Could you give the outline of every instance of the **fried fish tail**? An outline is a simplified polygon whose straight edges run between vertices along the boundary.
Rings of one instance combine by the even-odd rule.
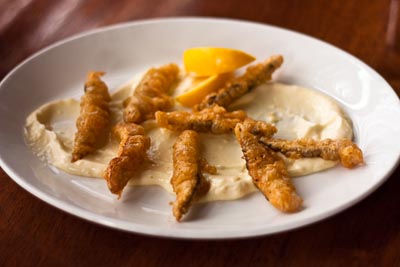
[[[278,139],[261,138],[260,141],[266,146],[275,151],[281,152],[281,153],[290,158],[306,158],[319,157],[326,160],[339,160],[342,165],[347,168],[353,168],[360,164],[364,164],[363,153],[359,147],[351,141],[346,139],[336,140],[327,139],[323,140],[314,140],[305,138],[291,141]]]
[[[198,111],[216,105],[227,107],[236,100],[254,88],[263,83],[267,81],[271,80],[273,72],[281,66],[283,62],[283,57],[280,55],[272,56],[264,62],[248,67],[243,75],[232,80],[226,83],[225,87],[219,90],[218,92],[207,95],[203,101],[199,104],[194,107],[194,110]]]
[[[294,212],[299,210],[302,205],[302,198],[298,195],[286,169],[286,167],[283,161],[275,152],[259,143],[259,138],[251,133],[251,128],[255,126],[249,121],[237,124],[235,130],[236,137],[242,149],[248,171],[256,186],[264,195],[274,207],[284,212]]]
[[[364,160],[362,151],[357,145],[353,143],[349,140],[339,140],[338,143],[339,148],[338,149],[339,159],[342,165],[347,168],[352,168],[356,167],[356,166],[364,163]]]
[[[180,134],[173,147],[173,174],[171,180],[171,184],[176,195],[176,199],[173,205],[173,213],[177,221],[180,221],[183,215],[187,213],[193,201],[204,195],[208,192],[210,185],[208,181],[203,176],[201,172],[201,160],[199,148],[199,136],[195,131],[187,130]]]
[[[146,157],[146,152],[150,145],[150,138],[145,135],[144,129],[142,126],[131,123],[119,123],[113,128],[114,135],[120,139],[118,155],[110,161],[104,174],[104,177],[107,182],[108,187],[111,192],[118,195],[120,197],[124,188],[130,179],[134,177],[138,172],[142,163]]]
[[[174,64],[170,64],[157,68],[151,68],[144,76],[131,97],[124,102],[124,121],[128,123],[140,123],[148,119],[154,118],[155,111],[160,110],[167,110],[173,106],[173,99],[168,94],[173,85],[178,81],[179,67]]]
[[[200,164],[201,168],[201,171],[206,173],[213,174],[217,174],[217,170],[216,166],[210,164],[205,158],[201,158]]]
[[[80,110],[80,114],[76,122],[77,131],[75,135],[74,145],[71,162],[74,162],[97,150],[99,148],[105,143],[108,137],[110,122],[110,111],[108,105],[111,99],[108,90],[107,85],[100,79],[104,72],[89,72],[84,87],[85,94],[81,97]]]

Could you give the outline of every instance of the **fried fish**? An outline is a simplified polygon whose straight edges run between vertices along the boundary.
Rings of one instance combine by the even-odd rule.
[[[128,181],[138,173],[141,165],[146,158],[146,152],[150,145],[150,137],[145,136],[145,132],[143,127],[139,125],[131,123],[118,123],[113,129],[114,135],[121,140],[119,146],[118,156],[114,158],[110,161],[104,174],[104,178],[106,179],[109,190],[114,194],[116,194],[120,197],[123,189],[127,185]]]
[[[187,130],[182,132],[176,141],[173,147],[173,174],[171,180],[171,184],[176,195],[176,199],[173,205],[173,213],[177,221],[181,219],[183,215],[187,213],[193,201],[204,195],[208,192],[210,185],[208,181],[204,177],[201,172],[202,159],[200,154],[199,141],[199,136],[195,131]]]
[[[233,79],[227,82],[225,86],[217,92],[212,93],[206,96],[204,100],[193,108],[196,111],[202,110],[213,106],[218,105],[226,108],[237,99],[259,85],[267,81],[271,80],[273,72],[281,66],[283,62],[283,57],[280,55],[276,55],[271,57],[264,62],[251,66],[247,68],[245,73],[241,76]]]
[[[228,112],[222,107],[218,106],[214,106],[197,112],[176,111],[170,112],[156,112],[156,121],[159,127],[165,128],[174,131],[193,130],[199,132],[207,132],[215,134],[223,134],[232,133],[237,123],[242,122],[245,120],[254,121],[252,130],[254,134],[259,135],[271,136],[271,132],[276,132],[276,128],[272,125],[262,121],[256,121],[248,117],[244,111],[240,110]]]
[[[364,164],[363,153],[359,147],[351,141],[346,139],[336,140],[327,139],[323,140],[314,140],[305,138],[291,141],[279,139],[271,139],[262,137],[260,140],[264,145],[273,150],[280,152],[289,158],[297,159],[300,158],[306,158],[319,157],[326,160],[339,160],[342,165],[347,168],[353,168],[360,164]]]
[[[107,86],[100,78],[105,72],[89,72],[84,87],[85,94],[81,97],[80,110],[80,114],[76,122],[77,132],[75,135],[74,147],[72,153],[72,157],[71,162],[74,162],[97,150],[99,148],[106,142],[108,137],[110,124],[110,111],[108,105],[111,99],[108,90]]]
[[[124,103],[124,121],[128,123],[140,123],[148,119],[154,118],[154,113],[159,110],[168,110],[174,105],[174,101],[168,94],[172,87],[178,80],[179,69],[177,65],[173,64],[169,64],[158,68],[152,68],[148,70],[135,90],[132,96],[127,99]]]
[[[252,121],[245,121],[244,123],[238,123],[235,128],[235,135],[242,149],[248,171],[256,186],[264,195],[274,207],[284,212],[294,212],[300,209],[302,204],[302,198],[298,195],[294,186],[289,176],[284,162],[274,151],[264,146],[259,142],[259,138],[250,132],[254,126]]]

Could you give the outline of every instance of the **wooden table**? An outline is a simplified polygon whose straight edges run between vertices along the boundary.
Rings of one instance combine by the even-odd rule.
[[[21,188],[0,169],[0,266],[152,266],[161,265],[204,266],[208,265],[221,266],[400,266],[400,170],[398,167],[386,183],[361,203],[327,220],[290,232],[252,239],[225,241],[185,241],[154,238],[117,231],[87,222],[56,209],[36,198]],[[34,52],[58,40],[86,30],[120,22],[164,16],[204,16],[227,17],[267,23],[298,31],[319,38],[355,55],[378,71],[400,95],[400,0],[350,1],[279,1],[261,0],[257,1],[177,0],[152,1],[140,0],[87,0],[11,0],[0,0],[0,79],[22,60]]]

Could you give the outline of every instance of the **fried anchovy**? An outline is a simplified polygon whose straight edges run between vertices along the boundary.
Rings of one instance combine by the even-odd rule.
[[[124,121],[128,123],[140,123],[148,119],[154,118],[154,113],[159,110],[169,110],[173,105],[173,99],[168,94],[171,88],[178,80],[179,69],[177,65],[173,64],[169,64],[158,68],[152,68],[148,70],[135,90],[132,96],[127,99],[124,103],[125,108],[124,111]]]
[[[364,162],[363,158],[363,154],[360,148],[351,141],[346,139],[336,140],[327,139],[323,140],[314,140],[305,138],[291,141],[278,139],[271,139],[262,137],[260,140],[264,145],[273,150],[280,152],[290,159],[319,157],[326,160],[339,160],[342,165],[347,168],[353,168]]]
[[[120,141],[118,155],[110,161],[104,174],[104,178],[106,179],[109,190],[114,194],[121,196],[122,191],[130,179],[134,177],[138,172],[142,163],[146,157],[146,152],[150,145],[150,138],[144,135],[145,134],[143,126],[131,123],[118,123],[113,129],[114,135],[121,140]]]
[[[281,66],[283,62],[283,57],[280,55],[276,55],[271,57],[264,62],[251,66],[247,68],[245,73],[241,76],[233,79],[227,82],[225,86],[217,92],[207,95],[203,101],[199,104],[194,107],[194,110],[198,111],[216,105],[227,107],[236,100],[254,88],[267,81],[271,80],[273,72]]]
[[[77,132],[75,135],[74,147],[73,149],[71,162],[74,162],[85,157],[87,155],[95,151],[103,145],[107,141],[110,124],[110,111],[108,105],[111,99],[106,84],[99,78],[105,73],[101,72],[89,72],[84,87],[85,94],[81,97],[80,110],[80,114],[76,122]]]
[[[238,123],[235,128],[235,135],[242,149],[248,171],[253,180],[253,182],[256,186],[264,195],[274,207],[284,212],[293,212],[299,210],[302,204],[302,199],[296,192],[295,188],[289,176],[284,162],[274,151],[264,146],[259,142],[259,138],[255,135],[251,133],[252,122],[246,121],[243,123]]]
[[[208,132],[216,134],[221,134],[232,133],[237,123],[242,122],[245,120],[254,121],[252,131],[255,135],[271,136],[276,132],[276,128],[272,125],[262,121],[256,121],[248,118],[245,112],[241,110],[231,112],[227,112],[223,107],[218,106],[214,106],[197,112],[176,111],[170,112],[156,112],[156,120],[159,127],[166,128],[173,131],[193,130],[199,132]]]
[[[210,185],[208,181],[203,176],[201,172],[202,159],[201,159],[199,147],[199,136],[195,131],[187,130],[182,132],[176,141],[173,147],[173,174],[171,180],[171,184],[176,195],[176,199],[173,205],[173,213],[177,221],[181,219],[183,215],[187,213],[193,201],[204,195],[208,192]]]

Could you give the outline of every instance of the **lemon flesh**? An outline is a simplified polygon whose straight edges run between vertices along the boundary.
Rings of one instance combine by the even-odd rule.
[[[184,66],[186,71],[194,74],[198,76],[211,76],[229,72],[233,71],[255,60],[253,56],[246,53],[242,51],[233,49],[226,48],[208,47],[199,47],[195,48],[191,48],[184,51],[183,58]]]
[[[191,84],[183,93],[176,97],[176,100],[182,105],[187,107],[191,107],[199,103],[209,94],[216,91],[224,86],[224,85],[229,78],[232,77],[232,73],[225,73],[223,74],[210,76],[210,77],[199,78],[187,77],[187,79],[190,79],[189,84]]]

